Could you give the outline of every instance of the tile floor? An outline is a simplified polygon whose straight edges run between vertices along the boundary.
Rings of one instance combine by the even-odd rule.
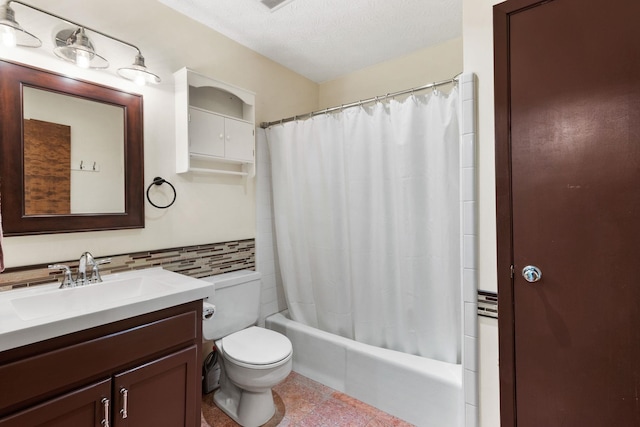
[[[299,374],[292,372],[285,381],[274,388],[274,399],[276,406],[276,413],[272,419],[263,426],[268,427],[278,426],[283,427],[334,427],[339,426],[362,427],[408,427],[412,425],[342,393],[325,386]],[[213,404],[213,392],[202,397],[202,418],[201,427],[232,427],[238,425]]]

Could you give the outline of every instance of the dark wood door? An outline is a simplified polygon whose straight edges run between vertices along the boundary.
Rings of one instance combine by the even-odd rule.
[[[110,412],[111,380],[107,379],[48,401],[8,417],[0,419],[0,427],[21,427],[36,426],[59,427],[102,427],[105,419],[105,411]]]
[[[199,382],[198,367],[198,349],[195,345],[114,376],[114,427],[134,427],[143,426],[166,427],[194,427],[200,424],[200,406],[199,406],[201,386]],[[123,411],[126,407],[126,418]]]
[[[503,426],[531,427],[640,426],[640,199],[640,3],[636,0],[511,0],[494,7],[496,83],[496,166],[497,170],[501,389],[501,413]],[[525,280],[521,270],[531,264],[542,270],[542,279],[532,284]]]
[[[71,126],[31,119],[23,120],[24,126],[23,132],[24,152],[24,215],[71,214],[71,209],[70,195],[71,191]]]

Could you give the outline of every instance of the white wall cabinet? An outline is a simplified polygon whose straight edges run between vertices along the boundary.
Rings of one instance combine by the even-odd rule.
[[[176,103],[176,173],[195,172],[207,172],[255,176],[255,95],[251,92],[204,76],[186,68],[174,73]]]
[[[237,120],[225,119],[225,157],[232,159],[254,163],[255,159],[255,127],[254,123],[243,122]]]
[[[191,155],[218,157],[226,160],[250,163],[254,163],[255,135],[254,123],[232,119],[199,108],[189,107],[189,148]]]
[[[220,116],[204,110],[191,107],[189,109],[189,124],[188,128],[189,150],[190,154],[221,157],[225,156],[225,146],[224,135],[225,131],[224,118]]]

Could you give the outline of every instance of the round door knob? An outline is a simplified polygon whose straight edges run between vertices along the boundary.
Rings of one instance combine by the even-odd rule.
[[[535,266],[530,265],[525,267],[524,267],[522,271],[522,275],[527,282],[532,283],[539,281],[542,277],[542,273],[540,269],[539,268]]]

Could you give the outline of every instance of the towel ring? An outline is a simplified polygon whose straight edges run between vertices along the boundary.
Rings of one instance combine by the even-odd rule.
[[[175,187],[171,183],[160,177],[155,177],[152,183],[148,187],[146,191],[146,195],[147,199],[151,205],[157,208],[161,209],[165,209],[173,205],[176,199],[177,195]],[[164,206],[159,206],[152,202],[149,196],[149,192],[151,188],[154,184],[159,186],[163,184],[164,183],[169,185],[173,191],[174,194],[173,199],[168,205]]]

